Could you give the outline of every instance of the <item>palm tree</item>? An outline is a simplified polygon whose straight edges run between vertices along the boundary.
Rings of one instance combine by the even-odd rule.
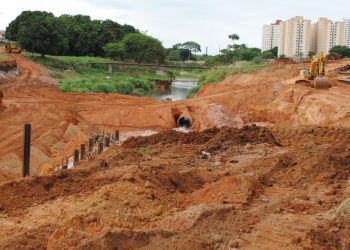
[[[240,38],[237,34],[232,34],[228,36],[228,37],[234,41],[237,40],[241,39]]]
[[[240,39],[239,35],[235,34],[232,34],[228,36],[229,38],[229,39],[233,40],[233,45],[229,45],[229,47],[235,49],[235,43],[236,39],[237,41]]]

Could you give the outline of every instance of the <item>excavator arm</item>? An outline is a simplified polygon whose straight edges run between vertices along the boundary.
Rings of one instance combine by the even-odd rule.
[[[331,87],[331,86],[328,80],[325,76],[325,69],[326,67],[325,62],[325,58],[323,52],[320,52],[320,53],[313,57],[310,63],[309,69],[305,69],[300,71],[300,77],[301,79],[296,81],[296,83],[303,84],[307,86],[310,86],[319,89],[327,89]]]

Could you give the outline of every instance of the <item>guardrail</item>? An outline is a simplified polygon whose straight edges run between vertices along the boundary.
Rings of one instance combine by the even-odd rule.
[[[139,63],[135,63],[117,62],[88,62],[85,64],[92,65],[109,65],[128,66],[134,66],[149,67],[166,68],[170,68],[189,69],[212,69],[212,67],[196,66],[179,65],[163,64],[155,64]]]

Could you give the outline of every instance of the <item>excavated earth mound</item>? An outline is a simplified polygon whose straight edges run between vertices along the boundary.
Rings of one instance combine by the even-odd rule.
[[[3,183],[0,187],[0,249],[116,249],[226,249],[230,248],[251,249],[348,249],[350,230],[347,222],[349,213],[350,141],[350,128],[308,126],[296,130],[291,128],[279,128],[271,130],[256,126],[246,126],[241,129],[227,128],[215,128],[201,132],[184,134],[171,130],[147,137],[131,138],[121,146],[113,146],[103,154],[87,162],[82,161],[76,169],[60,171],[50,176],[34,177]],[[201,149],[208,149],[204,156]]]
[[[205,144],[209,151],[215,151],[222,148],[224,149],[231,145],[245,145],[248,143],[256,144],[261,143],[268,143],[274,145],[280,145],[275,139],[271,132],[267,128],[254,125],[250,126],[245,126],[241,129],[229,127],[207,129],[201,132],[194,132],[184,133],[173,130],[169,130],[165,132],[146,137],[132,137],[126,140],[123,144],[123,148],[147,147],[151,145],[160,144]]]
[[[204,85],[195,98],[176,102],[162,103],[151,99],[115,94],[90,94],[60,93],[46,70],[18,55],[13,55],[21,73],[15,80],[8,78],[0,79],[3,97],[0,115],[0,249],[270,249],[350,249],[349,207],[350,187],[350,87],[337,81],[336,68],[345,63],[336,61],[328,64],[328,76],[333,86],[327,90],[319,90],[294,84],[297,74],[306,64],[295,63],[291,64],[275,63],[267,66],[257,72],[236,74],[217,84]],[[54,172],[42,171],[44,167],[59,163],[95,133],[103,131],[113,133],[118,128],[123,136],[133,131],[143,129],[149,132],[163,131],[152,136],[128,138],[122,145],[114,145],[102,154],[87,161],[81,161],[75,169]],[[32,154],[31,177],[20,179],[23,136],[23,123],[32,123]],[[180,115],[191,121],[191,133],[181,133],[173,130]]]

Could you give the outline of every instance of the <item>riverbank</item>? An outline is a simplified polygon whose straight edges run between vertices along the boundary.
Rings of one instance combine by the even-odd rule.
[[[26,57],[45,66],[50,71],[50,75],[58,81],[59,89],[63,92],[90,93],[116,93],[139,96],[150,96],[158,92],[171,91],[170,83],[177,77],[188,79],[194,77],[199,78],[206,70],[190,70],[168,69],[160,69],[152,67],[128,66],[130,67],[118,67],[114,68],[113,73],[108,72],[107,65],[87,65],[88,62],[111,62],[111,60],[106,58],[88,57],[49,56],[43,58],[39,55],[35,54],[23,53]]]

